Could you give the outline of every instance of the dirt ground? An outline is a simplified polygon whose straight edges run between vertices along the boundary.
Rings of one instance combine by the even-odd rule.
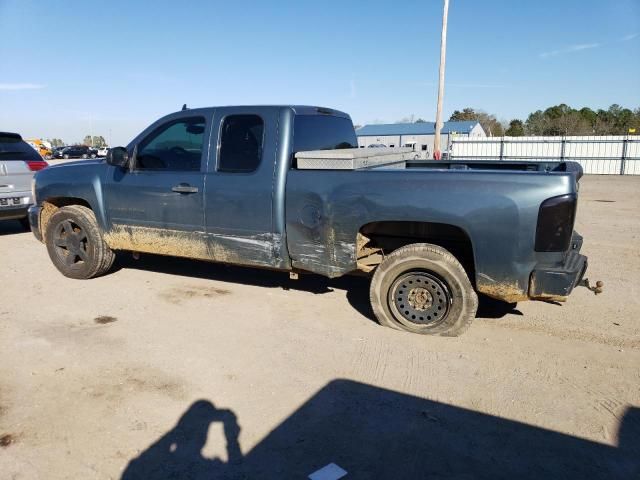
[[[346,278],[330,281],[312,275],[293,282],[286,274],[157,257],[123,258],[117,271],[92,281],[75,281],[61,276],[50,262],[45,248],[15,222],[0,222],[0,479],[304,478],[332,463],[347,471],[347,478],[638,478],[640,451],[640,177],[588,177],[582,179],[577,229],[585,238],[583,252],[589,256],[589,279],[605,281],[605,292],[599,297],[580,287],[565,304],[519,303],[514,310],[483,300],[476,323],[460,338],[423,337],[380,327],[371,319],[366,279]],[[316,478],[339,478],[326,467]]]

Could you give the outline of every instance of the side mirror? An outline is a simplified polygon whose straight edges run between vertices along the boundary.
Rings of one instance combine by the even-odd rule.
[[[129,164],[129,155],[125,147],[115,147],[108,150],[106,157],[106,161],[108,165],[117,166],[123,168],[128,168]]]

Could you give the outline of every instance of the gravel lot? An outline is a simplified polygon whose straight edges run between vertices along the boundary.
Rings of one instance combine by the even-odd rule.
[[[286,274],[149,256],[136,261],[126,256],[115,273],[90,281],[74,281],[61,276],[50,263],[45,248],[15,222],[0,223],[0,477],[14,479],[303,478],[333,462],[348,472],[346,478],[640,478],[640,397],[640,177],[591,177],[582,179],[577,229],[585,238],[583,250],[590,258],[589,279],[605,281],[605,293],[597,297],[585,289],[577,289],[566,304],[522,303],[513,309],[485,301],[472,328],[460,338],[421,337],[377,326],[368,308],[368,282],[357,277],[330,281],[310,276],[291,282]]]

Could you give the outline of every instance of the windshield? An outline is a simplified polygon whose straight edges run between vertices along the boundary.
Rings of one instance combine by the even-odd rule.
[[[35,149],[21,139],[18,135],[10,134],[0,134],[0,160],[19,160],[38,161],[42,159]]]

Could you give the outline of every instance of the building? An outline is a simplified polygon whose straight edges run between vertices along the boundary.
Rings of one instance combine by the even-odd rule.
[[[356,134],[358,138],[358,144],[360,148],[365,148],[371,145],[393,147],[411,147],[420,154],[420,158],[431,158],[433,154],[433,148],[435,133],[435,122],[422,122],[416,123],[376,124],[366,125],[356,130]],[[444,122],[441,134],[441,148],[443,152],[447,152],[452,136],[477,137],[487,137],[479,121],[450,121]]]

